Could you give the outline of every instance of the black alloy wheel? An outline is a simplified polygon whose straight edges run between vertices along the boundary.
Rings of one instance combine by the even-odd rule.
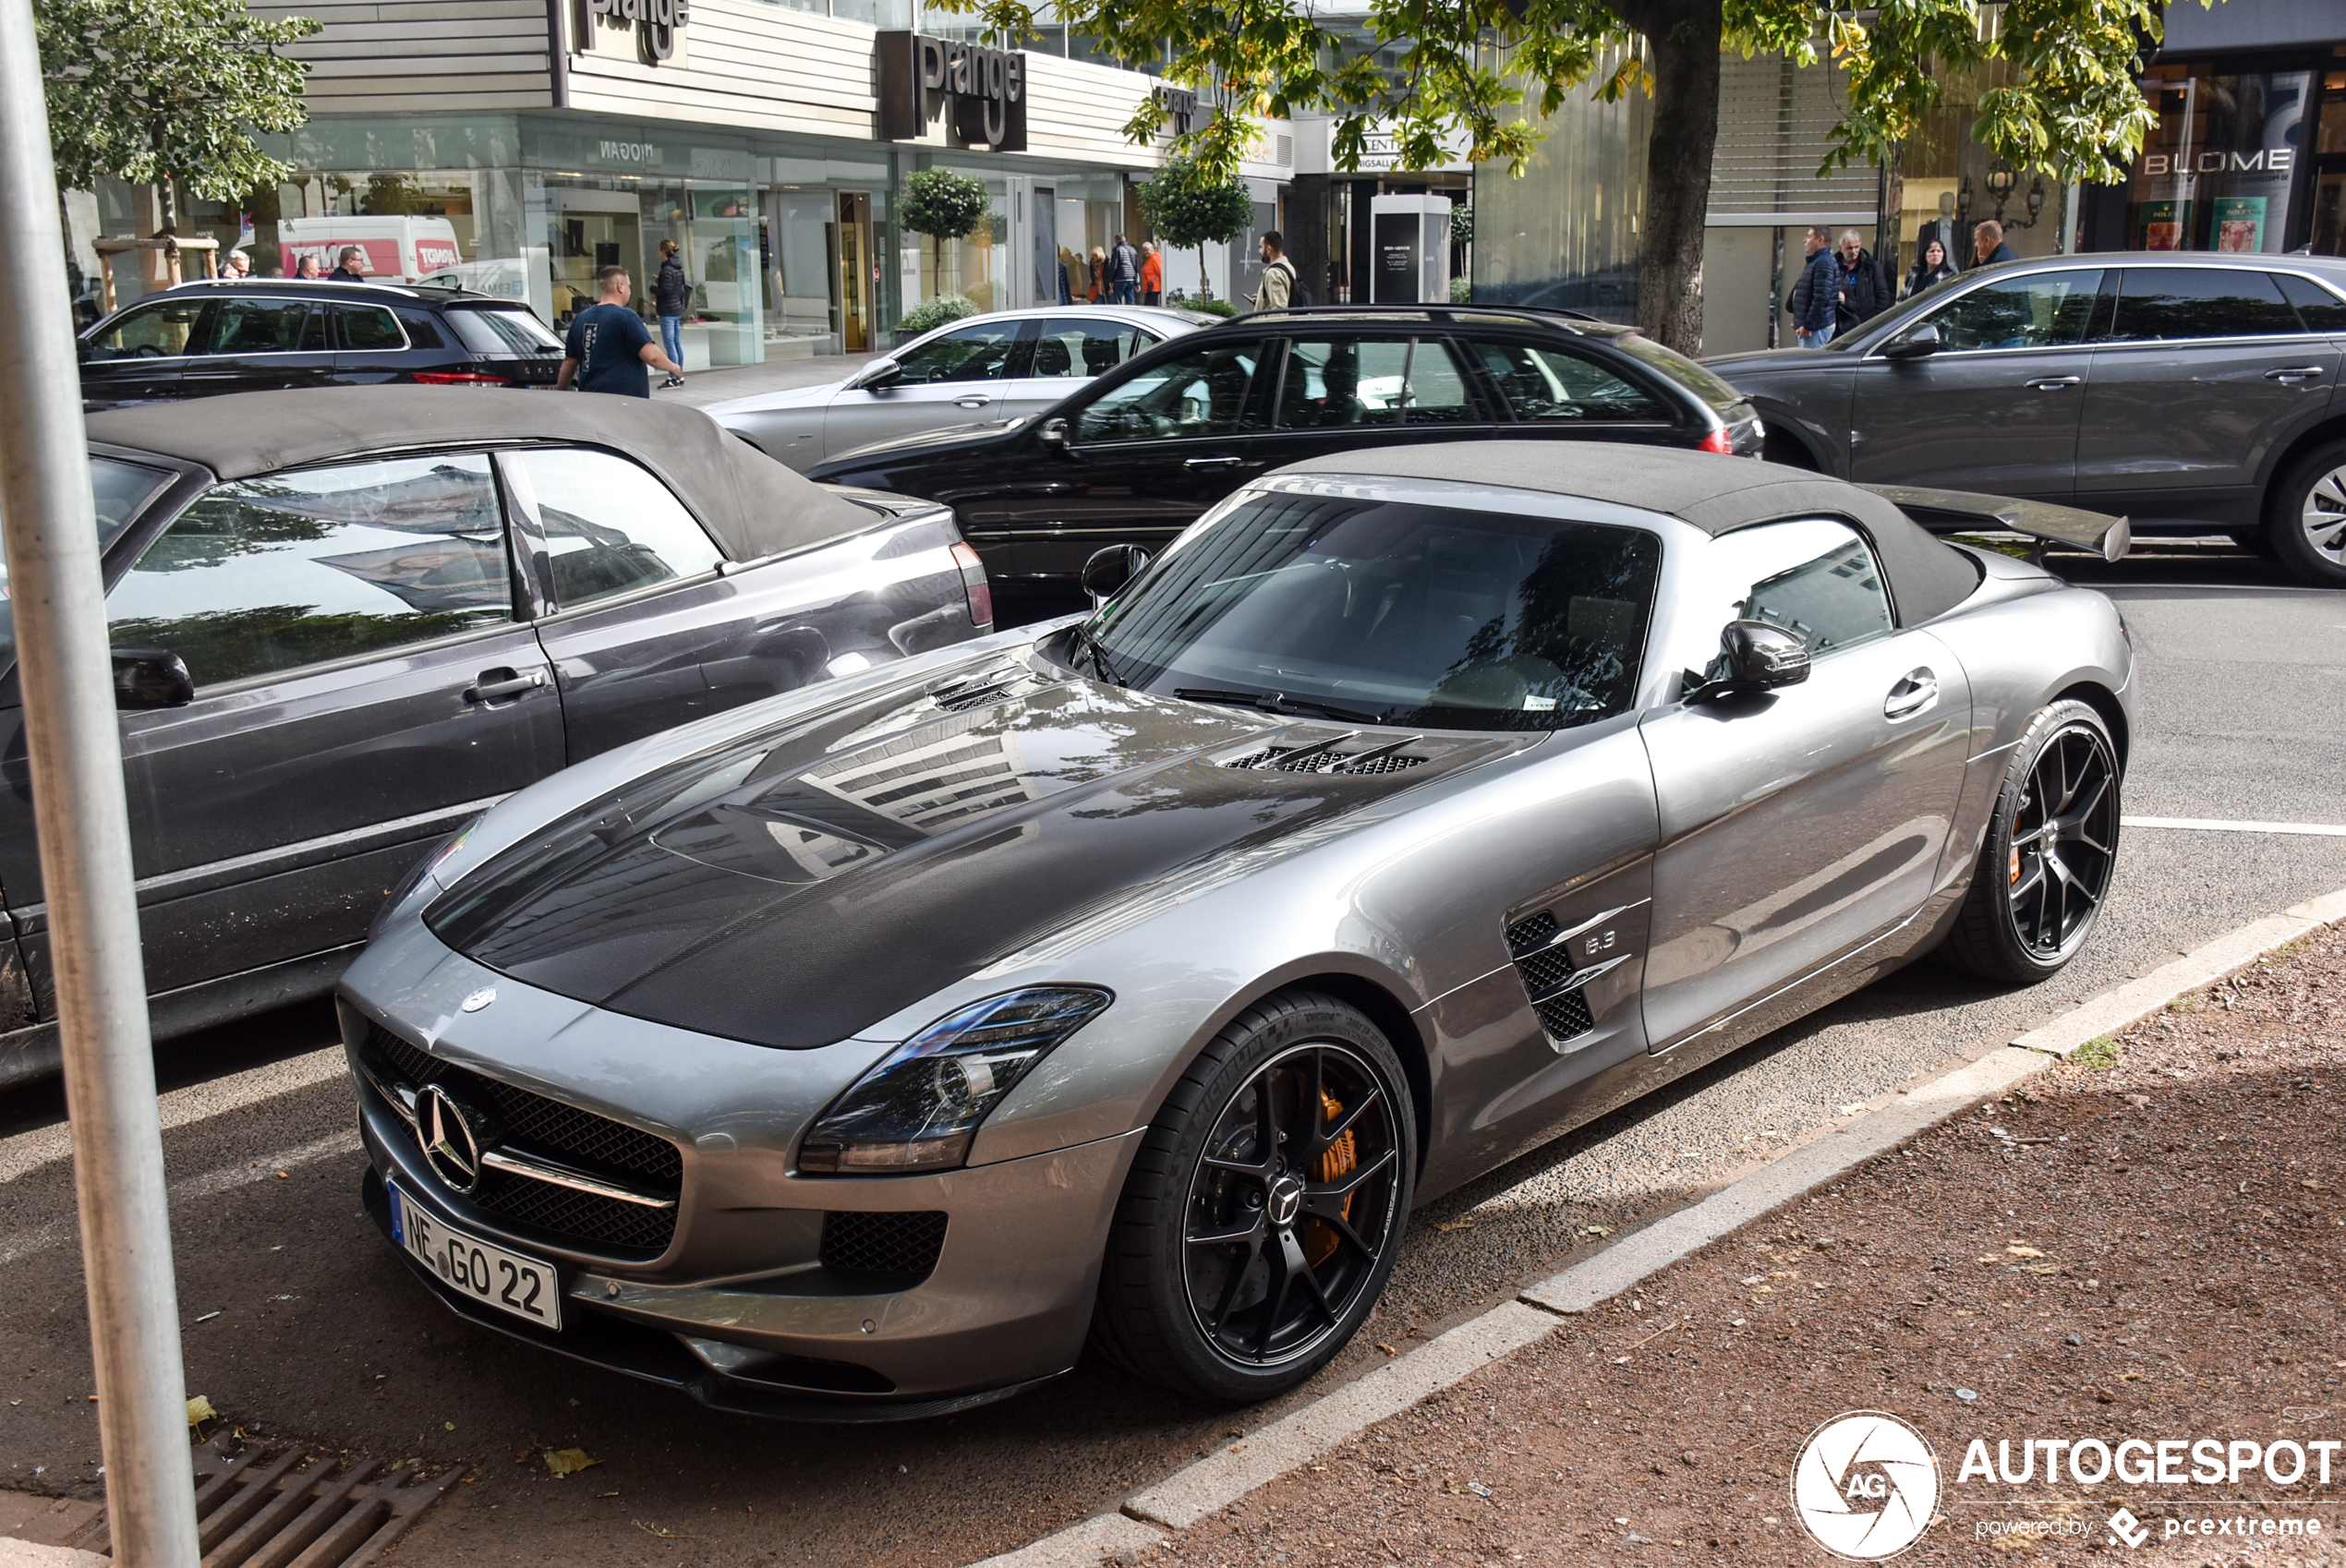
[[[1964,966],[1990,978],[2026,982],[2045,978],[2063,968],[2081,950],[2099,916],[2115,872],[2120,829],[2121,772],[2107,724],[2090,705],[2065,699],[2039,711],[2013,752],[1974,883],[1949,947]]]
[[[1215,1038],[1179,1082],[1138,1153],[1113,1227],[1094,1325],[1095,1343],[1129,1369],[1181,1392],[1231,1403],[1259,1401],[1298,1385],[1327,1363],[1366,1318],[1389,1274],[1405,1221],[1415,1163],[1414,1112],[1393,1047],[1367,1017],[1328,995],[1293,991],[1257,1003]]]

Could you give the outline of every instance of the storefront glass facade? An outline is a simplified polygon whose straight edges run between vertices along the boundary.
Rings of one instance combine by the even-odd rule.
[[[2161,62],[2144,73],[2143,87],[2159,117],[2134,166],[2128,191],[2128,248],[2278,253],[2303,245],[2319,202],[2314,169],[2304,154],[2326,74],[2308,62],[2297,67],[2252,69],[2198,62]],[[2334,140],[2346,145],[2345,103],[2324,103],[2315,144],[2317,159]],[[2329,245],[2315,248],[2335,254],[2337,220],[2333,174]]]

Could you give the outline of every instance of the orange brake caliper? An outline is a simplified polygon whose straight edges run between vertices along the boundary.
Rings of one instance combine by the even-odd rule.
[[[1358,1163],[1355,1133],[1348,1129],[1322,1154],[1318,1175],[1323,1182],[1333,1182],[1353,1170]],[[1341,1242],[1336,1232],[1327,1225],[1318,1224],[1316,1236],[1308,1250],[1308,1261],[1315,1268],[1334,1255]],[[1323,1090],[1322,1104],[1324,1116],[1331,1122],[1340,1116],[1345,1106]],[[1355,1194],[1348,1196],[1341,1213],[1348,1224]]]

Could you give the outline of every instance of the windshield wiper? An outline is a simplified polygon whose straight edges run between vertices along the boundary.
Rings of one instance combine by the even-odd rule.
[[[1172,694],[1179,698],[1209,703],[1245,706],[1274,714],[1306,714],[1343,720],[1379,724],[1385,723],[1388,710],[1373,712],[1292,697],[1277,693],[1261,694],[1242,691],[1203,688],[1177,688]]]
[[[1094,671],[1099,678],[1112,684],[1121,686],[1125,683],[1118,677],[1100,640],[1090,632],[1087,625],[1080,623],[1071,629],[1071,645],[1086,651]]]

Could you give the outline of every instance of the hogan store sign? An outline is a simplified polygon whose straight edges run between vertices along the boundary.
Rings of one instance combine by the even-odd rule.
[[[882,140],[915,140],[923,138],[941,107],[949,111],[948,134],[961,146],[1000,151],[1023,151],[1027,147],[1026,55],[970,43],[945,41],[908,31],[882,31],[877,36],[877,136]]]

